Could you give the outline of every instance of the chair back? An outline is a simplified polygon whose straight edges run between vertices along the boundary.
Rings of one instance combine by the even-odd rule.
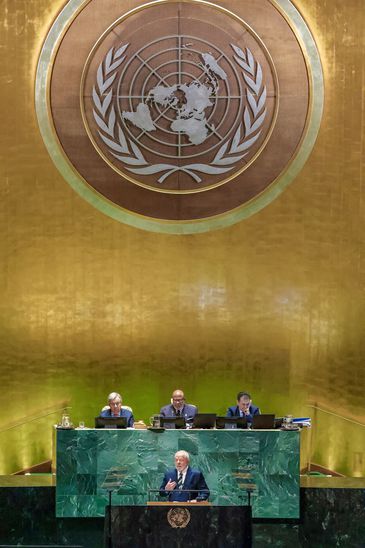
[[[125,409],[131,412],[132,414],[133,412],[133,411],[131,407],[129,406],[121,405],[122,409]],[[107,405],[102,408],[101,412],[103,412],[110,409],[110,407],[111,406]]]

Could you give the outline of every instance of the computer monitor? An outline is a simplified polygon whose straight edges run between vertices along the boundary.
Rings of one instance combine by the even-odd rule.
[[[216,419],[216,428],[219,429],[246,429],[247,427],[247,421],[245,417],[231,417],[217,416]]]
[[[99,417],[95,417],[95,428],[116,429],[123,429],[127,427],[127,419],[128,418],[119,416],[120,417],[113,417],[111,416],[107,417],[97,416]]]
[[[259,415],[255,415],[253,416],[252,427],[254,429],[274,429],[275,415],[273,414],[263,414]]]
[[[215,427],[216,418],[216,414],[214,413],[199,413],[194,416],[193,423],[193,428],[209,429]]]
[[[182,429],[186,427],[185,419],[186,418],[182,416],[174,417],[163,417],[162,415],[160,419],[161,423],[161,427],[169,429]]]

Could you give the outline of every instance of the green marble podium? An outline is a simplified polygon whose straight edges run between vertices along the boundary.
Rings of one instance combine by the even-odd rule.
[[[174,452],[183,449],[190,453],[192,467],[198,468],[203,472],[211,493],[210,502],[215,506],[229,506],[246,505],[248,501],[248,489],[251,494],[252,514],[254,518],[299,518],[299,473],[300,433],[296,431],[264,430],[167,430],[160,432],[145,430],[57,430],[57,466],[56,517],[101,517],[105,515],[105,507],[108,503],[108,489],[113,490],[112,505],[145,506],[148,500],[160,500],[155,491],[159,488],[165,469],[173,467]]]

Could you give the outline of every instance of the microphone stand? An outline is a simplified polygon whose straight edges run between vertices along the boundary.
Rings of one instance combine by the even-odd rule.
[[[246,491],[248,496],[248,506],[251,506],[251,495],[252,491],[251,489],[247,489]]]
[[[109,502],[109,506],[108,533],[108,548],[112,548],[112,520],[111,516],[112,506],[112,489],[108,489]]]
[[[125,474],[123,468],[121,469],[111,469],[107,471],[104,481],[101,487],[107,491],[108,495],[108,506],[109,511],[108,522],[108,540],[107,547],[112,548],[112,493],[120,487]]]
[[[203,489],[199,490],[193,489],[176,489],[176,488],[170,491],[166,490],[154,489],[150,489],[149,488],[148,493],[160,493],[162,490],[165,495],[160,495],[163,496],[168,496],[168,497],[173,493],[188,493],[190,498],[186,501],[172,501],[172,504],[175,504],[187,502],[191,502],[191,495],[196,493],[197,494],[201,493],[204,494],[204,493],[208,494],[207,498],[205,499],[201,499],[201,501],[196,501],[199,502],[203,502],[208,500],[209,496],[209,494]]]

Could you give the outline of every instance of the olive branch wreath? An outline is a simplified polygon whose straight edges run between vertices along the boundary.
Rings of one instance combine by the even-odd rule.
[[[199,184],[202,180],[196,172],[215,175],[227,172],[234,168],[234,164],[248,154],[249,150],[259,137],[266,114],[266,88],[263,84],[263,78],[261,66],[254,58],[249,48],[244,51],[235,45],[230,44],[235,53],[234,58],[236,62],[243,70],[243,75],[247,88],[247,97],[248,105],[244,107],[243,122],[241,122],[232,139],[228,139],[219,149],[212,161],[208,164],[190,164],[182,166],[178,166],[171,164],[151,164],[146,161],[140,148],[132,139],[126,139],[122,127],[116,118],[115,109],[112,103],[113,85],[117,74],[117,70],[126,57],[124,53],[129,44],[125,44],[114,51],[114,46],[110,49],[100,64],[97,70],[96,86],[93,86],[92,96],[94,106],[93,115],[97,125],[99,135],[113,156],[125,165],[127,170],[133,173],[141,175],[148,175],[165,172],[157,181],[162,184],[169,176],[178,171],[183,172],[190,176]]]

